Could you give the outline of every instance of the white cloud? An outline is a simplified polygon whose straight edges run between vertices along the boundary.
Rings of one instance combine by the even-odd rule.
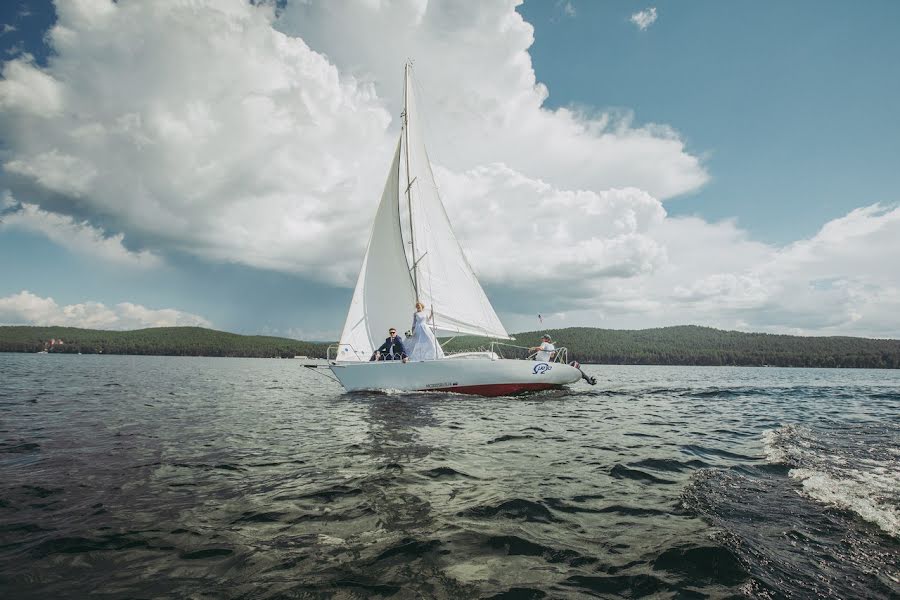
[[[900,256],[900,209],[871,205],[827,223],[814,237],[781,247],[755,242],[731,221],[709,223],[696,218],[667,218],[647,227],[647,235],[662,247],[668,260],[656,263],[653,269],[628,278],[594,278],[590,298],[576,298],[566,318],[547,326],[598,325],[619,328],[637,328],[693,323],[733,329],[816,335],[856,335],[900,338],[900,283],[894,263],[884,257]],[[511,318],[511,329],[533,328],[533,317],[524,309],[521,316]],[[566,308],[566,297],[559,297],[537,308]]]
[[[560,189],[496,163],[458,174],[439,168],[436,174],[458,234],[481,280],[490,287],[507,311],[507,324],[511,330],[534,328],[535,315],[566,312],[565,317],[551,317],[547,326],[598,325],[621,328],[697,323],[735,329],[812,334],[866,335],[876,337],[900,337],[900,281],[894,264],[883,257],[900,256],[900,208],[864,207],[825,224],[815,236],[781,247],[755,241],[731,219],[713,224],[696,217],[669,217],[661,203],[645,192],[632,188],[593,191]]]
[[[273,9],[239,0],[202,0],[165,3],[74,2],[57,5],[58,20],[48,37],[57,54],[46,69],[22,59],[7,63],[0,86],[0,125],[9,148],[3,168],[17,197],[50,210],[89,219],[102,215],[104,225],[149,249],[179,249],[210,259],[312,275],[325,280],[347,282],[358,261],[375,195],[371,191],[385,166],[375,158],[389,155],[390,141],[384,132],[391,119],[370,87],[342,74],[300,39],[288,37],[272,28]]]
[[[96,258],[105,262],[133,268],[152,268],[162,265],[162,259],[148,250],[132,251],[125,247],[123,234],[108,236],[102,229],[92,226],[86,221],[77,221],[70,217],[45,211],[32,204],[22,203],[15,212],[8,212],[3,215],[3,222],[0,227],[16,228],[45,235],[51,241],[71,251],[82,255]],[[8,192],[3,201],[9,206],[15,206],[15,201]]]
[[[7,172],[30,178],[46,189],[77,197],[84,195],[89,189],[98,172],[94,167],[79,157],[63,154],[54,149],[28,158],[11,160],[2,166]]]
[[[646,30],[650,26],[657,20],[657,10],[654,6],[650,8],[637,12],[631,15],[630,20],[633,23],[642,31]]]
[[[269,2],[256,6],[244,0],[183,0],[119,3],[95,0],[58,3],[58,19],[48,38],[56,54],[45,68],[25,56],[5,63],[0,84],[0,130],[5,183],[29,208],[5,215],[8,224],[42,232],[71,249],[129,263],[153,264],[160,254],[172,250],[349,285],[354,280],[400,124],[402,63],[414,58],[430,153],[449,215],[472,262],[514,331],[539,311],[555,326],[578,324],[636,327],[692,322],[733,328],[900,336],[900,281],[885,256],[900,256],[898,210],[867,206],[825,225],[817,235],[782,248],[754,241],[734,222],[668,216],[662,202],[702,187],[709,175],[678,133],[665,125],[636,123],[632,115],[573,107],[546,109],[547,88],[536,79],[529,52],[534,30],[516,11],[517,0],[468,3],[414,0],[349,3],[290,1],[278,18]],[[635,25],[644,30],[657,18],[655,7],[632,15]]]
[[[180,250],[208,259],[296,273],[346,285],[353,281],[397,132],[402,65],[408,56],[415,57],[428,118],[428,132],[438,162],[459,173],[501,161],[516,170],[554,185],[593,190],[636,187],[664,199],[699,188],[709,176],[673,130],[653,125],[634,125],[627,117],[542,107],[548,90],[536,81],[528,51],[534,32],[515,10],[517,2],[502,0],[460,6],[452,2],[366,3],[350,4],[290,2],[277,21],[272,6],[237,0],[185,0],[162,3],[117,3],[101,1],[59,3],[57,21],[48,38],[56,53],[46,68],[22,58],[7,62],[0,86],[0,127],[7,145],[4,170],[17,197],[53,212],[90,220],[102,216],[103,226],[150,250]]]
[[[765,309],[773,326],[794,327],[821,333],[843,334],[854,333],[876,337],[900,337],[900,280],[896,266],[890,258],[900,256],[900,207],[888,208],[876,204],[854,210],[844,216],[826,223],[814,237],[794,243],[780,250],[773,260],[758,267],[759,275],[779,284]]]
[[[5,63],[2,72],[3,78],[0,82],[0,111],[9,111],[24,116],[47,117],[59,116],[63,101],[61,85],[53,76],[42,70],[34,64],[31,56],[24,56]]]
[[[561,10],[565,16],[570,17],[576,17],[576,9],[572,2],[568,0],[557,0],[556,7]]]
[[[150,309],[143,306],[125,302],[109,307],[101,303],[88,301],[83,303],[61,306],[50,297],[44,298],[27,291],[0,298],[0,324],[14,325],[19,324],[51,326],[65,326],[86,328],[119,330],[152,327],[183,326],[194,326],[211,327],[211,323],[200,316],[172,309]]]
[[[638,187],[663,200],[697,189],[709,179],[698,158],[688,153],[682,140],[670,127],[633,124],[631,116],[564,108],[550,110],[543,107],[549,91],[537,80],[528,50],[534,40],[534,28],[516,12],[517,0],[468,3],[463,10],[454,2],[359,3],[345,11],[328,2],[289,3],[276,26],[289,33],[300,36],[344,72],[369,82],[395,117],[402,111],[402,64],[409,58],[414,59],[417,83],[425,113],[430,155],[438,164],[457,172],[497,162],[558,187],[599,190],[615,187]]]
[[[627,277],[650,272],[666,261],[665,249],[648,235],[648,228],[665,219],[666,213],[660,202],[641,190],[633,188],[607,190],[600,192],[559,190],[543,181],[530,179],[502,164],[491,164],[457,175],[445,170],[437,171],[453,222],[459,222],[458,232],[462,245],[484,281],[491,284],[524,287],[536,285],[545,286],[557,293],[557,286],[565,286],[567,297],[577,297],[589,292],[596,278]]]

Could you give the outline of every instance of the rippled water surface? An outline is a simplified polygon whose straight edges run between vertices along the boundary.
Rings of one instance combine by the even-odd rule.
[[[790,597],[891,598],[900,594],[900,371],[665,367],[586,367],[601,383],[524,397],[485,399],[438,393],[410,395],[345,394],[338,385],[290,360],[0,354],[0,598],[365,598]]]

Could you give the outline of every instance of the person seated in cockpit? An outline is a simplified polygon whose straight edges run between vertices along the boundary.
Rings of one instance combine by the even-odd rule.
[[[386,361],[401,360],[406,363],[407,357],[406,349],[405,349],[402,338],[397,335],[396,328],[389,328],[389,336],[385,341],[373,354],[369,361]]]

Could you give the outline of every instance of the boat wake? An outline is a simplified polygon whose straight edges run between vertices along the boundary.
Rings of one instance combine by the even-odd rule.
[[[864,589],[868,598],[895,598],[900,582],[895,574],[900,571],[898,524],[900,473],[897,467],[899,426],[872,422],[808,427],[789,425],[764,432],[762,442],[766,460],[725,469],[709,468],[695,472],[682,494],[682,506],[716,526],[718,542],[733,552],[752,577],[743,590],[748,596],[764,598],[793,597],[843,598],[858,597]]]
[[[843,427],[817,432],[803,426],[789,425],[766,432],[763,437],[768,462],[789,467],[789,476],[800,483],[803,494],[828,506],[850,511],[896,538],[900,538],[900,449],[896,446],[900,435],[900,427],[889,425]]]

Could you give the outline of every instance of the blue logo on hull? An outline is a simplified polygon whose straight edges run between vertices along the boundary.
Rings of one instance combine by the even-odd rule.
[[[544,363],[539,363],[534,366],[533,371],[534,374],[539,375],[544,373],[552,369],[551,365]]]

